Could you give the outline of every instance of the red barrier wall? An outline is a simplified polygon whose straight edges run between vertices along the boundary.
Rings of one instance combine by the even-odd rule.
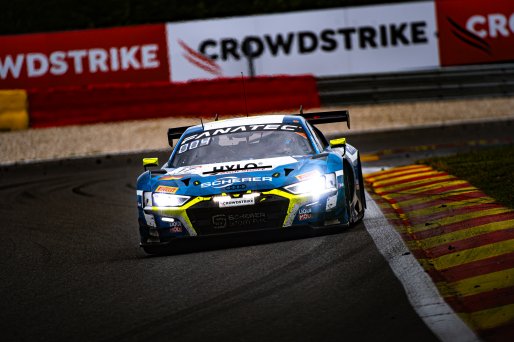
[[[85,87],[30,90],[28,94],[31,127],[42,127],[87,124],[102,122],[143,119],[176,116],[204,116],[211,117],[216,113],[223,115],[244,113],[243,85],[240,78],[210,80],[182,83],[158,83],[103,86],[101,85]],[[305,108],[316,108],[321,105],[314,76],[285,76],[283,77],[258,77],[245,80],[248,111],[254,113],[287,110],[297,110],[301,104]]]

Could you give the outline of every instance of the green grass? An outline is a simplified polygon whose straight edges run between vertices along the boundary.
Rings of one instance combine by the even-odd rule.
[[[466,180],[507,207],[514,208],[514,145],[500,147],[482,148],[469,153],[463,153],[452,156],[444,157],[437,157],[418,161],[417,164],[427,164],[438,170],[445,171],[453,175]]]

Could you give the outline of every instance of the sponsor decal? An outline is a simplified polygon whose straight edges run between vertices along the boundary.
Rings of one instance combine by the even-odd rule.
[[[346,150],[349,154],[353,154],[352,155],[356,153],[357,151],[354,147],[348,144],[346,146]]]
[[[203,172],[205,173],[203,174],[224,173],[232,173],[244,171],[253,171],[262,170],[273,167],[270,165],[266,166],[256,164],[258,163],[251,162],[250,163],[242,164],[239,163],[235,164],[221,165],[217,166],[213,166],[212,171]],[[258,164],[262,164],[262,161],[261,163]]]
[[[299,210],[299,214],[298,217],[299,221],[302,221],[312,219],[312,209],[310,208],[303,208]]]
[[[272,181],[272,177],[259,177],[261,176],[253,177],[240,177],[228,176],[226,177],[221,177],[214,181],[210,182],[205,182],[201,184],[202,188],[210,187],[215,188],[224,188],[233,185],[245,185],[243,184],[237,184],[240,183],[263,182],[268,181]]]
[[[228,222],[229,226],[241,226],[259,223],[265,223],[266,221],[266,214],[262,212],[256,212],[252,213],[236,214],[231,214],[227,215]]]
[[[182,144],[179,149],[178,153],[180,154],[188,150],[192,150],[197,148],[198,147],[206,146],[209,145],[211,137],[207,138],[204,138],[200,140],[195,140],[193,141],[189,144]]]
[[[312,219],[312,214],[299,214],[299,220],[302,221]]]
[[[248,225],[262,223],[267,223],[266,214],[262,212],[252,212],[254,213],[232,214],[221,214],[212,216],[211,220],[214,229],[223,229],[229,227],[243,226]]]
[[[336,207],[337,201],[337,195],[333,195],[335,196],[328,197],[327,200],[326,205],[326,209],[327,211],[332,209]]]
[[[155,192],[165,193],[174,194],[178,189],[178,187],[174,187],[166,186],[159,185],[156,189]]]
[[[223,172],[215,171],[207,171],[203,173],[205,174],[214,174],[218,175],[231,174],[244,172],[257,171],[263,171],[273,167],[271,166],[266,166],[261,168],[261,167],[246,169],[243,168],[239,169],[235,169],[231,171],[221,171]]]
[[[239,206],[253,205],[255,204],[255,200],[254,196],[249,198],[233,198],[220,200],[218,203],[220,208],[234,207]]]
[[[225,189],[230,191],[239,190],[243,190],[247,188],[248,187],[244,184],[236,184],[232,185],[225,187]]]
[[[172,226],[169,230],[170,232],[175,233],[181,233],[183,231],[182,226]]]
[[[212,216],[211,220],[214,229],[222,229],[227,227],[227,219],[226,215],[222,214],[218,214],[220,215],[216,215]]]
[[[189,150],[194,142],[196,148],[198,144],[202,145],[202,143],[197,140],[204,139],[206,144],[210,143],[206,139],[215,136],[226,134],[241,132],[264,131],[276,130],[298,132],[302,132],[303,130],[302,126],[298,125],[280,124],[253,124],[251,125],[245,125],[222,128],[211,130],[207,130],[199,134],[193,134],[184,138],[181,142],[179,153],[186,151],[188,147],[181,147],[184,145],[190,144],[189,146]],[[188,142],[193,141],[190,143]]]
[[[197,165],[195,166],[190,166],[180,167],[169,172],[170,175],[179,175],[194,174],[198,174],[201,172],[202,166]]]
[[[168,176],[164,176],[158,179],[163,181],[167,180],[178,180],[184,177],[180,175],[166,175]]]
[[[320,174],[317,170],[313,170],[303,174],[297,175],[296,177],[299,181],[303,181],[308,180],[314,178],[316,178],[320,176]]]

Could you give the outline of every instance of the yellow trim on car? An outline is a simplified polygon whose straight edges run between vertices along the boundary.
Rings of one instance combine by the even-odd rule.
[[[158,166],[159,162],[159,158],[143,158],[143,166]]]
[[[329,143],[331,147],[341,147],[345,145],[346,145],[346,138],[336,138],[338,139],[333,139],[329,141]]]
[[[296,195],[290,193],[279,189],[275,189],[265,192],[261,192],[265,195],[268,194],[275,195],[289,199],[289,204],[285,219],[284,218],[283,227],[291,226],[298,211],[300,207],[312,201],[312,196],[308,194]]]
[[[184,205],[180,207],[158,207],[154,206],[150,207],[145,207],[145,210],[150,210],[154,214],[166,217],[174,217],[180,219],[182,223],[188,231],[191,236],[196,236],[198,235],[191,222],[186,212],[186,210],[200,202],[205,201],[209,201],[213,198],[212,197],[195,197]],[[283,197],[289,200],[289,203],[286,215],[283,222],[283,227],[291,226],[298,211],[302,206],[312,201],[312,197],[308,194],[296,195],[290,193],[279,189],[274,189],[272,190],[261,193],[264,195],[274,195]]]
[[[184,205],[180,207],[159,207],[153,206],[149,208],[153,213],[159,215],[159,216],[179,218],[182,223],[188,231],[191,236],[196,236],[198,235],[191,222],[186,212],[187,209],[196,204],[203,201],[208,201],[212,199],[212,197],[195,197]]]

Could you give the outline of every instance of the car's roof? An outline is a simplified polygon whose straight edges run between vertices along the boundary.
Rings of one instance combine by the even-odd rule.
[[[228,119],[209,122],[203,124],[203,128],[201,124],[190,127],[186,132],[190,132],[198,130],[210,130],[238,126],[246,125],[269,124],[291,123],[297,120],[296,122],[300,122],[304,120],[301,116],[287,115],[277,115],[265,115],[246,117]]]

